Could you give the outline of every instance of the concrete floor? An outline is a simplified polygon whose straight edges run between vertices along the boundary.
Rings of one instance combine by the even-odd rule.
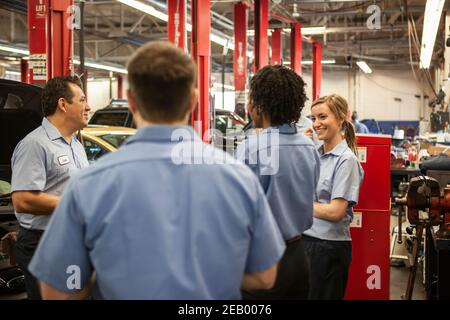
[[[407,284],[409,273],[408,267],[410,262],[405,260],[405,265],[402,267],[395,267],[391,266],[390,271],[390,300],[401,300],[406,291]],[[426,300],[426,292],[424,288],[423,281],[423,271],[422,266],[420,263],[416,274],[415,284],[413,294],[413,300]],[[401,244],[396,244],[394,252],[396,254],[403,255],[407,255],[407,250],[405,245],[406,241]],[[391,215],[391,230],[397,226],[398,220],[398,216]],[[407,239],[403,235],[403,240]]]

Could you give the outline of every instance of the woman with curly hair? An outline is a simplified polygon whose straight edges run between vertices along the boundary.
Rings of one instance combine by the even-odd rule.
[[[302,237],[302,233],[312,226],[313,203],[314,195],[320,173],[320,162],[315,146],[302,132],[298,132],[296,124],[299,119],[306,100],[305,84],[302,78],[290,69],[279,65],[263,67],[251,80],[248,110],[256,128],[264,129],[259,134],[247,136],[246,140],[238,147],[237,158],[244,161],[257,175],[264,190],[276,221],[287,246],[283,256],[279,264],[276,282],[272,290],[266,291],[243,292],[243,299],[307,299],[309,290],[309,266],[305,253]]]

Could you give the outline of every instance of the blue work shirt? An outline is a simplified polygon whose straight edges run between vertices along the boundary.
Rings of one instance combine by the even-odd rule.
[[[61,195],[69,180],[75,173],[89,165],[83,145],[77,139],[73,134],[70,144],[64,139],[57,128],[46,118],[44,118],[41,125],[19,142],[13,153],[11,161],[12,171],[11,188],[11,192],[18,191],[39,191],[58,196]],[[40,230],[45,230],[51,215],[36,215],[24,212],[15,212],[16,216],[21,226],[27,229]]]
[[[355,128],[355,132],[358,133],[366,134],[370,133],[369,130],[366,125],[358,120],[355,120],[354,123]]]
[[[244,272],[257,272],[265,270],[277,263],[282,256],[285,246],[257,178],[247,167],[222,151],[206,144],[188,127],[151,126],[139,129],[117,152],[102,157],[97,163],[77,176],[68,186],[38,247],[29,269],[34,276],[61,291],[70,292],[66,284],[70,274],[65,272],[72,266],[78,266],[81,273],[81,285],[86,284],[92,272],[96,272],[94,297],[108,299],[239,299],[241,283]]]
[[[257,175],[265,192],[273,213],[284,239],[287,240],[301,234],[312,226],[313,218],[313,206],[314,196],[320,173],[320,161],[314,143],[302,133],[298,132],[295,124],[291,125],[286,124],[278,127],[269,127],[257,135],[250,135],[243,143],[238,146],[237,155],[238,159],[245,162]]]
[[[299,119],[296,125],[298,132],[303,133],[308,129],[312,129],[312,138],[314,145],[315,143],[316,148],[320,147],[323,143],[323,141],[319,140],[317,134],[313,128],[313,122],[307,117],[302,115]]]
[[[340,241],[351,241],[350,230],[350,224],[353,218],[353,206],[358,203],[359,189],[363,179],[364,172],[356,156],[348,146],[346,140],[343,140],[332,150],[324,154],[323,146],[319,148],[321,167],[321,172],[316,194],[317,200],[320,203],[329,204],[331,200],[341,198],[348,201],[347,213],[345,217],[338,222],[329,221],[314,217],[314,221],[311,228],[303,234],[313,237],[325,240]]]
[[[313,122],[307,117],[303,115],[302,115],[297,122],[296,125],[299,132],[303,132],[308,129],[313,129]]]

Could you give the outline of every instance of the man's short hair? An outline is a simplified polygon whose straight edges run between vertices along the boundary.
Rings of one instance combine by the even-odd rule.
[[[137,108],[143,118],[148,121],[167,122],[182,120],[186,115],[190,107],[191,96],[195,86],[196,76],[196,64],[190,57],[181,50],[168,42],[151,42],[139,48],[130,59],[127,66],[129,86],[137,105]]]
[[[73,92],[69,85],[71,83],[78,86],[82,88],[81,80],[77,77],[73,76],[67,76],[65,77],[56,77],[49,80],[46,84],[42,93],[42,106],[43,112],[45,117],[53,115],[56,112],[59,99],[63,98],[71,104],[74,96]]]

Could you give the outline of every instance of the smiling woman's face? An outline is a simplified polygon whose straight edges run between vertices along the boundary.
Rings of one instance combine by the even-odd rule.
[[[340,135],[343,120],[336,118],[335,114],[332,112],[326,103],[322,103],[317,105],[312,108],[311,113],[313,124],[313,128],[317,134],[319,140],[328,141],[332,139],[337,135]]]

